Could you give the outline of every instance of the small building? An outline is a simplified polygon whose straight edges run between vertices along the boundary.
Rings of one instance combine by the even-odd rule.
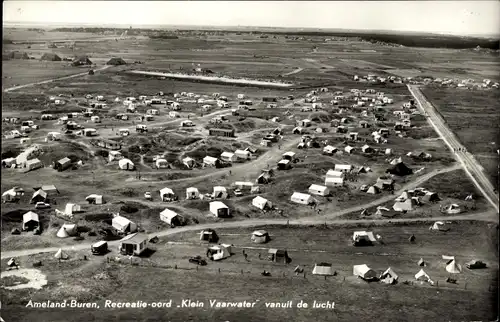
[[[160,199],[164,202],[168,202],[176,200],[175,194],[172,189],[168,188],[164,188],[159,191],[160,197]]]
[[[137,224],[136,224],[128,219],[119,215],[116,216],[112,218],[112,225],[118,232],[125,233],[133,233],[137,231]]]
[[[310,194],[322,196],[326,196],[330,194],[330,190],[325,186],[318,185],[314,184],[312,184],[308,189],[308,191]]]
[[[167,208],[160,212],[160,220],[168,224],[173,228],[174,227],[183,225],[184,223],[183,217],[174,211],[171,210]]]
[[[65,170],[71,167],[72,163],[70,159],[66,157],[62,159],[55,162],[53,168],[60,172]]]
[[[288,264],[292,261],[288,254],[286,250],[270,248],[268,252],[268,259],[271,261],[278,263]]]
[[[187,200],[198,199],[200,194],[198,189],[194,187],[188,187],[186,190],[186,198]]]
[[[149,239],[148,235],[141,233],[136,233],[127,236],[121,239],[119,243],[119,252],[124,255],[132,255],[139,256],[147,249],[148,245],[148,239]]]
[[[235,131],[234,129],[216,128],[210,128],[209,131],[209,135],[212,136],[235,137]]]
[[[223,152],[220,157],[221,160],[227,162],[235,162],[237,161],[237,157],[234,153],[228,152]]]
[[[223,203],[219,201],[214,201],[209,203],[209,209],[211,213],[215,216],[219,218],[226,218],[230,216],[230,211],[228,207]]]
[[[23,230],[25,230],[29,231],[34,230],[40,227],[40,223],[38,214],[35,213],[30,211],[23,215]]]
[[[234,154],[237,158],[238,159],[246,160],[250,160],[252,156],[252,154],[248,151],[239,149],[235,151]]]
[[[252,201],[252,204],[253,206],[258,208],[261,210],[271,209],[272,207],[272,203],[268,200],[260,196],[256,196]]]
[[[203,160],[203,164],[209,166],[217,166],[219,164],[219,160],[216,158],[209,156],[205,156]]]
[[[309,205],[314,203],[314,199],[311,195],[297,192],[294,192],[292,195],[290,200],[295,203],[306,205]]]
[[[251,236],[251,241],[254,243],[263,244],[261,243],[266,243],[271,240],[268,232],[264,230],[256,230],[258,231],[254,231]]]

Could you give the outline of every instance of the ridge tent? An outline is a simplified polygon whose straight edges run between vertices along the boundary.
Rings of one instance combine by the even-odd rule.
[[[219,239],[218,235],[216,234],[215,230],[211,229],[205,229],[200,232],[200,240],[204,241],[208,241],[210,243],[217,243]]]
[[[429,282],[431,285],[435,283],[431,280],[431,279],[429,275],[422,269],[416,274],[415,275],[415,279],[418,281],[422,281]]]
[[[357,231],[353,233],[353,245],[355,246],[372,245],[376,240],[372,232],[361,231]]]
[[[122,65],[126,65],[126,63],[122,58],[118,57],[113,57],[105,64],[108,65],[115,65],[113,66]]]
[[[260,196],[256,196],[252,201],[252,205],[262,210],[268,209],[272,208],[272,203],[270,202],[266,199]]]
[[[159,193],[160,195],[160,199],[165,202],[171,201],[175,200],[175,194],[172,189],[171,189],[167,187],[162,189],[161,189]]]
[[[54,256],[56,259],[65,260],[69,258],[69,256],[64,252],[63,252],[61,248],[56,252],[56,254]]]
[[[22,229],[25,230],[34,230],[40,227],[40,223],[38,214],[30,211],[23,215],[23,225]]]
[[[312,196],[311,195],[297,192],[294,192],[291,197],[291,201],[295,203],[306,205],[308,205],[314,203],[314,200]]]
[[[167,208],[160,212],[160,220],[170,225],[171,227],[180,226],[183,224],[183,219],[180,215],[173,211]]]
[[[314,184],[313,184],[308,188],[308,192],[311,194],[322,196],[326,196],[330,194],[330,190],[325,186],[318,185]]]
[[[219,201],[209,202],[209,209],[211,213],[217,217],[222,218],[231,216],[230,215],[230,211],[228,207],[223,203]]]
[[[391,267],[388,268],[388,269],[381,274],[379,278],[381,281],[382,282],[388,284],[396,284],[398,279],[398,275],[393,271]]]
[[[408,167],[402,162],[401,162],[399,163],[398,163],[392,167],[386,170],[386,173],[388,173],[399,176],[405,176],[409,175],[413,173],[413,170]]]
[[[186,190],[186,199],[190,200],[193,199],[198,199],[199,197],[199,190],[197,188],[193,187],[188,187]]]
[[[291,262],[291,258],[289,257],[287,252],[286,250],[278,249],[270,249],[268,250],[269,260],[274,262],[287,264]]]
[[[366,265],[367,264],[364,264],[360,265],[354,265],[353,268],[353,275],[363,279],[364,280],[368,281],[372,281],[377,279],[377,273]]]
[[[219,260],[224,259],[231,256],[230,251],[223,245],[216,245],[208,248],[207,253],[207,257],[215,261]]]
[[[119,215],[116,215],[112,220],[112,226],[118,231],[122,233],[132,233],[137,231],[137,225],[133,222],[126,218]]]
[[[450,263],[446,265],[446,270],[448,273],[455,274],[461,273],[462,269],[461,265],[457,264],[454,258]]]
[[[227,199],[228,197],[227,189],[225,187],[221,186],[214,186],[213,189],[213,194],[212,194],[214,198],[218,198]]]
[[[57,54],[53,53],[46,53],[41,56],[40,60],[51,61],[62,61],[62,60]]]
[[[39,202],[45,202],[47,199],[47,192],[41,189],[35,191],[30,201],[31,205],[32,204]]]

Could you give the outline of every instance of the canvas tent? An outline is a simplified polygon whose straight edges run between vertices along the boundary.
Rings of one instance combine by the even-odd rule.
[[[8,59],[22,59],[27,60],[29,59],[29,55],[25,52],[13,51],[8,54],[6,58],[8,57]]]
[[[119,215],[116,216],[112,218],[112,226],[118,231],[122,233],[132,233],[137,231],[137,224],[136,224],[128,219]]]
[[[29,211],[23,215],[23,230],[34,230],[40,227],[39,215],[33,212]]]
[[[323,153],[326,154],[333,154],[339,150],[337,148],[330,145],[328,145],[323,148]]]
[[[361,264],[363,265],[354,265],[353,268],[353,275],[368,281],[376,280],[377,278],[377,273],[373,270],[369,268],[366,264]]]
[[[422,259],[424,258],[420,258],[417,264],[419,265],[417,266],[427,266],[426,262]]]
[[[134,170],[135,168],[135,167],[134,163],[130,160],[126,158],[124,158],[118,161],[119,169],[124,170]]]
[[[92,65],[92,63],[88,57],[83,55],[84,56],[79,56],[75,57],[72,63],[73,66],[79,66],[88,65]]]
[[[380,191],[378,187],[374,186],[370,186],[367,191],[368,194],[376,194],[380,193]]]
[[[272,208],[272,203],[266,199],[260,196],[256,196],[252,201],[252,205],[262,210],[268,209]]]
[[[160,197],[161,200],[165,202],[172,201],[175,199],[175,194],[172,189],[171,189],[167,187],[165,188],[164,188],[159,191]]]
[[[329,169],[326,174],[326,178],[342,178],[344,176],[344,172],[337,170]]]
[[[220,155],[220,159],[226,162],[233,162],[237,161],[238,158],[237,157],[234,153],[230,152],[224,152]]]
[[[186,190],[186,199],[189,200],[194,199],[198,199],[199,197],[199,190],[197,188],[193,187],[188,187]]]
[[[69,237],[74,236],[77,234],[77,226],[74,224],[63,224],[57,233],[56,236],[60,238],[65,238]]]
[[[51,61],[59,61],[63,60],[56,54],[54,53],[44,53],[40,59],[40,60]]]
[[[251,241],[255,243],[265,243],[269,241],[270,239],[270,237],[267,231],[263,230],[258,230],[253,232],[251,237]]]
[[[95,204],[97,205],[102,204],[104,203],[102,195],[92,194],[86,197],[86,202],[87,200],[89,204]]]
[[[230,213],[229,208],[223,203],[219,201],[209,202],[209,209],[212,214],[220,218],[229,217]]]
[[[231,256],[231,254],[228,248],[223,245],[216,245],[208,248],[207,253],[207,257],[215,261],[219,260],[224,259]]]
[[[120,65],[124,65],[127,63],[121,58],[117,57],[113,57],[105,64],[108,65],[113,65],[115,66]]]
[[[35,191],[30,201],[32,204],[39,202],[45,202],[47,199],[48,194],[44,190],[40,189],[36,191]]]
[[[308,191],[310,194],[322,196],[326,196],[330,194],[330,190],[325,186],[318,185],[316,184],[311,184],[313,185],[309,186]]]
[[[203,164],[209,166],[216,166],[218,162],[218,159],[210,156],[205,156],[203,160]]]
[[[415,199],[411,198],[410,198],[403,201],[396,201],[396,202],[393,206],[393,210],[399,212],[404,212],[413,210],[417,204],[417,202]]]
[[[446,266],[446,270],[448,273],[455,274],[461,273],[462,269],[461,265],[457,264],[455,260],[456,259],[452,259]]]
[[[279,249],[275,249],[273,248],[268,250],[269,260],[270,260],[277,263],[282,263],[287,264],[291,262],[291,258],[288,255],[287,251],[285,250]]]
[[[238,159],[249,160],[251,157],[251,153],[249,151],[237,149],[234,153]]]
[[[292,195],[290,200],[295,203],[306,205],[308,205],[314,203],[314,200],[312,196],[311,195],[297,192],[294,192]]]
[[[66,253],[62,251],[61,247],[56,253],[54,256],[56,259],[63,260],[65,260],[69,258],[69,257]]]
[[[428,274],[422,269],[416,274],[415,273],[415,278],[417,281],[421,281],[430,282],[428,283],[433,284],[433,282]]]
[[[213,188],[213,192],[212,196],[215,198],[220,198],[224,199],[228,198],[228,195],[227,190],[225,187],[221,186],[214,186]]]
[[[343,186],[344,182],[344,179],[341,177],[328,177],[326,178],[325,179],[325,186],[329,187],[342,186]]]
[[[391,267],[388,268],[388,269],[381,274],[379,278],[381,282],[388,284],[396,284],[398,279],[398,275],[393,271]]]
[[[436,221],[429,229],[429,230],[433,230],[437,231],[441,230],[441,226],[442,226],[445,224],[441,221]]]
[[[191,168],[193,167],[195,163],[194,159],[190,158],[191,157],[187,157],[183,159],[182,160],[183,163],[186,167]]]
[[[33,159],[32,159],[25,162],[25,168],[28,170],[35,170],[43,167],[43,163],[37,158]]]
[[[67,169],[71,166],[71,160],[67,157],[64,158],[55,162],[54,165],[54,169],[55,169],[60,172],[61,171],[63,171]]]
[[[388,173],[399,176],[405,176],[409,175],[413,173],[413,170],[407,167],[404,163],[400,162],[393,166],[393,167],[386,170],[386,173]]]
[[[312,272],[313,275],[334,276],[334,272],[332,268],[332,264],[323,262],[321,263],[315,264],[315,265]]]
[[[71,203],[67,203],[69,204],[66,204],[64,213],[68,215],[72,215],[73,213],[81,211],[81,209],[80,205]]]
[[[183,218],[179,214],[174,211],[167,208],[160,212],[160,220],[172,226],[172,227],[179,226],[183,224]]]
[[[376,240],[373,234],[373,232],[361,231],[357,231],[353,233],[353,242],[354,246],[372,245]]]
[[[218,235],[216,234],[215,230],[211,229],[205,229],[200,232],[200,240],[204,241],[208,241],[210,243],[217,243],[219,239]]]

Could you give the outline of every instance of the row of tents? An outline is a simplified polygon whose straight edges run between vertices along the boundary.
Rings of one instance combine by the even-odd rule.
[[[3,54],[3,60],[18,59],[26,60],[30,59],[29,53],[18,51],[14,51]],[[72,59],[72,65],[76,66],[91,65],[93,64],[89,57],[85,55],[80,55],[82,56],[77,56]],[[45,61],[64,61],[61,57],[55,53],[45,53],[41,56],[40,60]],[[127,64],[122,58],[118,57],[114,57],[107,61],[106,65],[125,65]]]

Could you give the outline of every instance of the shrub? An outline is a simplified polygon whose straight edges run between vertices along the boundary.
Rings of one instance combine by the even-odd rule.
[[[122,211],[126,213],[134,213],[138,211],[139,209],[136,207],[132,205],[128,204],[125,204],[121,206],[120,211]]]

